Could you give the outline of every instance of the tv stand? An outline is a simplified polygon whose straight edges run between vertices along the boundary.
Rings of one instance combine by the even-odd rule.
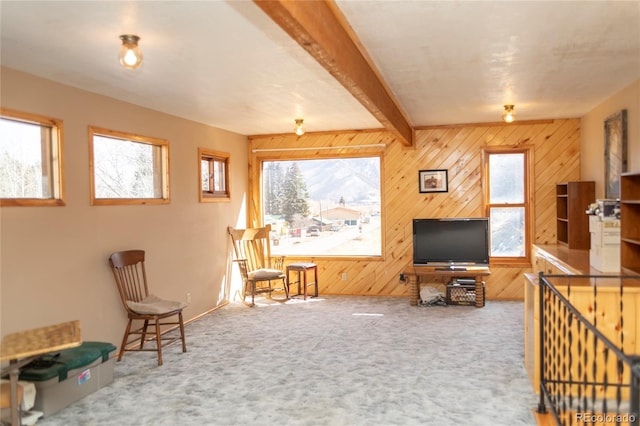
[[[463,272],[467,271],[467,268],[465,267],[460,267],[451,266],[447,267],[437,267],[436,266],[435,271],[463,271]]]
[[[479,308],[484,306],[483,289],[482,290],[483,278],[490,275],[490,271],[488,267],[443,267],[413,266],[413,265],[405,269],[404,274],[408,281],[410,288],[410,304],[417,307],[420,296],[420,283],[422,278],[438,279],[442,279],[444,284],[445,279],[449,279],[462,277],[473,278],[475,282],[476,297],[475,306]]]

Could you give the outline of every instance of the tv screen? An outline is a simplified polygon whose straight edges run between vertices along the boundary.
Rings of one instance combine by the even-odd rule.
[[[427,266],[461,267],[470,266],[489,266],[489,225],[488,218],[440,218],[436,219],[413,219],[413,255],[414,265]]]

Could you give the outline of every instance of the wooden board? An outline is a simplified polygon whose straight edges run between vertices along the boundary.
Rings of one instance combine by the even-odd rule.
[[[6,336],[2,340],[2,346],[0,350],[0,360],[15,360],[77,346],[81,344],[81,336],[80,323],[76,320],[49,326],[24,331],[10,334]]]
[[[439,126],[415,131],[415,147],[408,147],[396,140],[391,133],[384,131],[356,131],[308,133],[301,137],[291,134],[259,136],[250,137],[250,148],[248,215],[249,224],[260,219],[259,174],[261,159],[285,159],[378,153],[383,150],[382,235],[383,253],[381,258],[330,258],[314,257],[288,258],[288,261],[312,261],[318,265],[320,294],[368,295],[410,297],[410,287],[399,280],[399,276],[412,262],[412,219],[436,217],[483,217],[483,204],[481,154],[483,148],[495,146],[532,146],[534,155],[533,198],[533,242],[540,244],[556,244],[555,187],[556,182],[580,180],[579,159],[580,119],[568,119],[533,123],[456,126]],[[527,265],[492,265],[491,274],[486,281],[486,300],[498,299],[523,300],[522,274],[532,269]],[[418,193],[418,170],[447,168],[449,177],[449,191],[445,193]],[[357,148],[358,146],[384,144],[386,148]],[[289,149],[281,151],[253,152],[261,149]],[[341,279],[343,273],[347,274],[347,281]]]

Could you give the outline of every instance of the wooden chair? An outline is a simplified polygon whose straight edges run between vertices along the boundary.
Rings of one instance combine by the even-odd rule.
[[[273,299],[280,301],[285,301],[289,299],[284,270],[284,256],[278,256],[272,257],[270,247],[270,236],[271,228],[269,224],[262,228],[235,229],[229,226],[228,231],[233,244],[235,255],[235,261],[239,267],[243,279],[242,302],[249,306],[255,306],[255,294],[265,294],[271,298],[273,291],[284,291],[285,299]],[[273,287],[272,282],[277,283],[278,281],[282,283],[282,287]],[[251,304],[247,303],[245,298],[251,295]]]
[[[158,356],[158,365],[162,366],[162,348],[180,339],[182,343],[182,351],[187,352],[182,311],[187,305],[186,303],[165,300],[149,293],[145,268],[145,252],[141,250],[130,250],[111,254],[109,261],[123,305],[128,315],[128,322],[118,356],[118,361],[121,360],[125,351],[156,351]],[[180,337],[162,337],[161,326],[175,326],[179,326]],[[128,347],[130,336],[139,336],[139,345]],[[137,320],[143,321],[143,325],[136,329],[132,330],[132,323]],[[155,341],[155,348],[144,348],[145,341]],[[164,320],[176,316],[178,320]],[[149,327],[154,328],[154,332],[148,331]]]

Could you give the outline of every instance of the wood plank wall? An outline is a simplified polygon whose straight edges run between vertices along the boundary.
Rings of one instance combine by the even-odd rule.
[[[320,257],[311,259],[319,266],[319,290],[323,294],[394,296],[409,296],[409,287],[399,281],[399,274],[412,263],[412,219],[418,217],[482,217],[483,190],[481,184],[481,149],[490,146],[532,146],[534,154],[534,231],[534,242],[540,244],[556,244],[555,183],[579,180],[579,165],[580,119],[567,119],[505,125],[499,124],[452,126],[439,126],[417,130],[415,147],[405,147],[386,131],[352,131],[329,133],[308,133],[300,137],[293,134],[256,136],[250,136],[248,214],[248,223],[259,224],[259,172],[261,160],[378,153],[383,151],[383,193],[382,197],[383,255],[381,260],[361,259],[324,259]],[[522,300],[524,296],[522,273],[532,270],[528,268],[491,265],[492,274],[486,281],[486,299]],[[449,169],[449,193],[420,194],[418,190],[418,171],[427,169]],[[384,143],[385,148],[371,148],[357,149],[343,148]],[[271,151],[271,149],[305,148],[304,151]],[[347,273],[348,280],[341,281],[342,273]],[[327,150],[326,147],[341,147]]]

